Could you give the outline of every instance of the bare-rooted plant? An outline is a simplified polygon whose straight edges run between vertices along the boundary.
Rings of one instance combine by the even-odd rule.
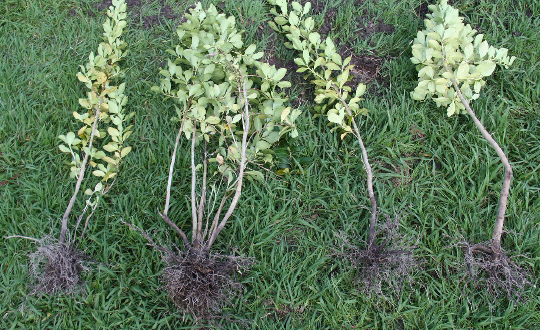
[[[58,137],[64,142],[59,147],[60,151],[71,155],[70,177],[76,179],[76,185],[62,219],[59,239],[49,236],[39,239],[16,235],[7,237],[18,237],[33,240],[39,244],[37,251],[30,254],[30,274],[33,279],[33,286],[31,294],[36,294],[65,292],[70,293],[75,291],[81,283],[80,272],[90,269],[83,263],[90,258],[80,251],[78,247],[85,235],[89,222],[97,207],[101,198],[110,190],[116,179],[120,164],[131,148],[124,143],[131,133],[131,126],[125,127],[125,123],[131,118],[133,114],[126,115],[123,108],[127,102],[127,98],[124,94],[125,83],[115,86],[111,84],[112,80],[122,75],[118,62],[126,55],[126,43],[120,39],[126,23],[126,5],[124,0],[113,0],[112,5],[107,12],[108,18],[104,24],[103,42],[99,44],[97,56],[92,51],[85,67],[81,66],[81,71],[76,76],[89,90],[86,98],[79,99],[79,104],[86,110],[82,113],[73,111],[74,118],[83,124],[77,133],[71,132]],[[89,165],[96,169],[91,173],[99,180],[92,189],[86,189],[87,199],[83,210],[77,218],[76,224],[72,231],[68,229],[70,216],[77,199]],[[102,124],[108,124],[106,131]],[[97,143],[100,138],[102,143]],[[85,180],[91,181],[90,177]]]
[[[402,211],[393,218],[387,215],[384,223],[378,223],[375,232],[375,237],[378,237],[381,241],[376,247],[369,249],[362,249],[358,248],[356,242],[351,242],[351,238],[346,232],[341,232],[336,235],[338,243],[341,247],[341,251],[337,254],[351,261],[354,267],[358,269],[357,282],[361,292],[369,296],[373,295],[386,298],[388,300],[401,292],[405,284],[411,286],[414,282],[411,275],[419,264],[413,253],[416,248],[418,241],[402,233],[399,229],[400,222],[404,216]]]
[[[219,13],[212,4],[206,11],[200,3],[184,15],[187,21],[177,28],[180,44],[173,50],[167,50],[175,58],[168,60],[168,69],[160,71],[163,77],[159,86],[153,86],[153,90],[175,100],[177,104],[175,121],[179,123],[170,165],[164,210],[158,214],[182,239],[184,247],[172,249],[156,243],[148,234],[137,228],[152,245],[161,252],[167,267],[164,272],[165,289],[176,305],[186,313],[191,313],[196,320],[215,318],[232,293],[237,292],[241,287],[235,279],[234,274],[246,270],[252,260],[243,257],[218,255],[211,252],[211,248],[237,208],[246,179],[256,182],[264,182],[263,170],[272,163],[274,158],[272,148],[284,135],[298,136],[294,123],[301,111],[283,106],[286,99],[280,88],[290,87],[290,83],[282,80],[287,70],[258,61],[263,55],[253,44],[244,49],[241,32],[236,31],[234,18]],[[188,141],[191,163],[190,174],[191,237],[170,218],[169,211],[176,157],[182,136]]]
[[[485,84],[484,78],[491,75],[498,64],[508,68],[516,58],[507,56],[508,49],[489,46],[481,34],[475,36],[476,32],[469,24],[465,25],[458,10],[447,4],[447,0],[441,0],[440,4],[428,6],[433,13],[428,15],[425,21],[426,29],[419,32],[413,43],[411,61],[418,66],[419,84],[411,94],[413,99],[418,100],[433,99],[438,106],[447,106],[447,116],[464,112],[470,115],[482,135],[495,150],[504,166],[505,171],[493,233],[490,244],[462,244],[465,251],[466,260],[473,279],[478,271],[484,271],[488,275],[487,282],[493,284],[497,283],[510,296],[522,290],[529,283],[525,271],[509,259],[500,246],[510,186],[513,174],[512,168],[506,154],[477,117],[469,104],[480,96],[480,90]]]
[[[315,117],[322,115],[326,116],[330,126],[334,126],[330,131],[341,130],[341,140],[351,133],[357,140],[361,151],[361,157],[367,177],[366,183],[371,206],[371,216],[369,224],[367,246],[365,254],[370,256],[373,265],[389,261],[385,244],[389,242],[378,235],[386,232],[376,230],[378,217],[377,212],[377,200],[374,193],[373,184],[373,172],[357,121],[360,115],[367,115],[368,109],[360,107],[358,103],[363,100],[362,95],[366,92],[366,87],[363,83],[359,84],[354,92],[346,83],[351,79],[350,70],[355,66],[350,64],[351,56],[343,60],[337,51],[332,39],[328,37],[323,42],[319,33],[313,30],[315,25],[313,18],[308,15],[312,4],[308,2],[303,6],[297,2],[292,2],[292,10],[288,10],[287,0],[270,0],[269,2],[276,6],[270,10],[276,16],[270,26],[279,33],[285,33],[288,40],[284,45],[297,51],[302,55],[294,60],[299,67],[298,72],[307,72],[306,79],[310,78],[315,87],[315,101],[318,105],[314,109],[317,113]],[[411,255],[409,251],[402,251],[403,254]]]

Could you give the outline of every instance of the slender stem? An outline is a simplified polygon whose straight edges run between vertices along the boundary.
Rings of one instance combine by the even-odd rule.
[[[214,232],[217,227],[221,213],[225,204],[227,200],[232,194],[232,192],[231,192],[228,194],[224,195],[219,206],[217,211],[215,215],[211,226],[209,231],[210,235],[210,237],[212,236]]]
[[[198,248],[199,243],[197,241],[196,231],[198,227],[197,224],[197,220],[196,197],[196,174],[195,157],[196,135],[196,122],[193,123],[194,130],[192,134],[191,159],[192,182],[191,193],[191,198],[192,220],[193,224],[192,229],[192,241],[195,248]]]
[[[87,229],[88,225],[90,219],[94,213],[99,203],[99,199],[98,199],[93,207],[92,206],[91,212],[86,218],[84,228],[83,226],[83,230],[80,236],[79,242],[77,243],[77,247],[79,246],[85,233]],[[75,229],[75,233],[76,235],[76,231]]]
[[[348,115],[352,118],[352,122],[354,131],[359,143],[362,154],[362,161],[364,165],[366,171],[367,177],[367,183],[368,193],[371,203],[372,209],[369,229],[368,236],[368,247],[370,247],[374,244],[375,236],[375,229],[377,217],[377,202],[374,194],[373,183],[373,175],[372,168],[369,162],[368,154],[360,134],[360,132],[355,119],[348,105],[342,96],[341,92],[336,85],[333,85],[334,89],[338,94],[342,103],[346,110]]]
[[[377,217],[377,202],[374,194],[373,183],[373,174],[371,166],[368,158],[367,151],[365,147],[362,139],[360,135],[358,127],[354,118],[352,119],[353,127],[355,131],[362,153],[362,159],[367,175],[367,183],[368,193],[371,203],[372,208],[372,212],[369,229],[368,240],[368,245],[371,246],[374,244],[375,236],[375,229]]]
[[[203,237],[202,236],[202,228],[203,218],[205,207],[206,202],[207,184],[207,164],[206,143],[205,146],[205,153],[203,165],[203,175],[202,192],[198,208],[198,219],[197,238],[198,242],[202,242]]]
[[[227,221],[232,214],[237,204],[241,194],[244,173],[247,160],[246,154],[247,146],[247,141],[250,122],[249,105],[246,86],[244,80],[244,76],[238,71],[237,76],[242,82],[243,93],[244,99],[244,113],[242,118],[243,124],[242,144],[241,153],[241,157],[238,178],[237,184],[234,196],[232,201],[227,211],[219,225],[212,233],[208,243],[207,247],[209,250],[220,232],[224,227]]]
[[[74,192],[72,196],[65,212],[62,219],[62,223],[59,241],[62,245],[65,241],[69,216],[73,207],[79,190],[85,174],[86,166],[89,156],[89,154],[85,152],[85,155],[82,162],[75,188]],[[97,127],[98,122],[101,109],[101,100],[100,98],[96,112],[88,147],[91,152],[93,141]]]
[[[184,128],[185,119],[186,117],[187,111],[186,111],[183,116],[180,128],[177,135],[170,165],[169,172],[167,187],[166,196],[166,201],[164,209],[163,214],[167,216],[169,207],[170,199],[170,193],[171,189],[172,181],[174,166],[176,158],[176,154],[179,143],[180,138]]]
[[[186,235],[176,224],[171,221],[167,215],[158,211],[159,214],[167,224],[168,224],[178,233],[179,233],[182,238],[184,242],[184,243],[188,249],[191,249],[191,245]]]
[[[501,251],[501,239],[502,235],[507,204],[511,182],[513,174],[513,170],[507,157],[503,150],[486,129],[481,122],[476,116],[469,103],[464,97],[455,79],[451,79],[457,94],[468,113],[472,118],[475,124],[483,136],[495,150],[504,166],[505,170],[504,179],[499,199],[499,204],[497,212],[496,220],[492,237],[491,246],[495,253]],[[444,65],[446,70],[451,73],[448,66]]]
[[[18,235],[11,235],[13,236],[8,236],[4,237],[5,239],[16,238],[21,238],[31,240],[36,242],[40,242],[41,240],[30,237]]]

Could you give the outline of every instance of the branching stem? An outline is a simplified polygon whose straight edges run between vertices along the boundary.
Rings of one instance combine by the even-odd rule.
[[[65,239],[67,231],[67,227],[70,214],[75,202],[79,190],[85,174],[86,166],[89,156],[89,154],[85,152],[85,155],[82,162],[75,188],[74,192],[72,196],[65,212],[62,219],[62,223],[59,241],[60,245],[61,244],[65,243]],[[91,152],[93,141],[97,127],[98,122],[101,109],[101,98],[96,109],[95,117],[90,138],[88,147]]]
[[[170,165],[169,172],[167,187],[166,196],[166,201],[164,209],[163,214],[167,216],[170,202],[170,193],[172,184],[172,180],[177,149],[179,144],[179,141],[183,132],[185,120],[187,114],[186,110],[182,119],[181,126],[178,132],[175,142],[175,144]]]
[[[236,74],[239,81],[238,86],[242,85],[244,101],[244,112],[242,118],[243,128],[241,152],[241,157],[237,184],[234,196],[226,213],[217,227],[211,234],[207,247],[209,250],[219,234],[232,214],[236,206],[241,195],[243,180],[247,159],[246,154],[247,148],[247,144],[250,122],[249,104],[247,94],[247,89],[245,84],[244,77],[239,69]]]
[[[459,97],[467,112],[472,118],[475,124],[483,136],[495,150],[505,168],[504,179],[499,199],[499,204],[497,212],[496,220],[492,238],[491,245],[493,252],[497,253],[501,251],[501,240],[503,229],[506,210],[510,187],[513,174],[512,168],[506,155],[502,149],[476,116],[469,103],[464,97],[455,79],[450,79]],[[446,71],[453,73],[446,64],[445,66]]]
[[[373,173],[372,168],[369,161],[368,155],[355,119],[353,116],[352,112],[336,85],[333,85],[334,89],[338,94],[342,103],[346,110],[348,115],[352,118],[352,122],[355,135],[358,140],[362,154],[362,160],[367,176],[367,183],[368,193],[371,203],[372,209],[368,235],[368,247],[370,247],[374,244],[375,236],[375,229],[377,218],[377,203],[374,192],[373,185]]]

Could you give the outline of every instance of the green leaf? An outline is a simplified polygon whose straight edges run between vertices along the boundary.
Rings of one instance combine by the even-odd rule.
[[[287,88],[291,87],[291,83],[288,81],[281,81],[276,85],[279,87],[283,88]]]
[[[209,116],[205,121],[206,123],[214,125],[219,124],[221,120],[220,119],[219,117],[215,116]]]
[[[274,18],[274,21],[279,25],[284,25],[290,22],[284,17],[282,16],[278,16]]]
[[[291,12],[289,16],[289,23],[293,26],[298,26],[299,22],[299,18],[295,12]]]
[[[321,103],[326,97],[327,99],[327,96],[325,94],[321,93],[322,94],[318,94],[315,99],[316,104],[317,103]]]
[[[308,34],[308,38],[311,43],[315,45],[319,45],[321,41],[320,34],[316,32],[315,32]]]
[[[448,108],[447,111],[447,115],[448,117],[452,116],[455,112],[456,110],[456,106],[455,101],[452,101],[452,102]]]
[[[92,108],[90,104],[87,99],[79,99],[79,104],[83,107],[87,109],[91,109]]]
[[[108,101],[109,112],[112,113],[119,113],[119,110],[117,105],[115,101],[111,100]]]
[[[121,158],[125,157],[132,149],[132,147],[130,146],[123,148],[120,155]]]
[[[109,152],[114,152],[118,150],[118,145],[116,143],[112,142],[111,142],[104,146],[103,145],[103,149]]]
[[[256,45],[255,44],[251,44],[245,51],[245,54],[250,55],[251,55],[255,52],[256,48]]]
[[[496,63],[495,62],[490,60],[486,60],[486,61],[479,62],[481,63],[477,66],[477,70],[483,77],[489,76],[492,74],[496,67]]]
[[[464,62],[460,63],[460,64],[456,73],[456,79],[463,80],[463,79],[467,79],[469,75],[469,67],[468,63]]]
[[[254,179],[259,182],[264,182],[264,175],[259,171],[247,171],[243,172],[250,178],[250,177]]]
[[[194,49],[198,47],[199,43],[199,37],[196,35],[192,35],[192,39],[191,48]]]
[[[60,146],[59,144],[59,148],[61,152],[67,153],[71,153],[71,150],[67,147],[65,145],[61,144]]]
[[[337,110],[333,109],[329,111],[327,115],[330,122],[335,123],[341,125],[342,123],[343,117],[337,114]]]
[[[365,93],[367,86],[365,84],[361,83],[360,82],[356,90],[355,97],[359,98],[360,97]]]
[[[108,133],[112,136],[120,136],[120,132],[118,131],[119,130],[113,127],[109,127],[107,130]]]
[[[264,150],[270,148],[271,145],[267,142],[263,140],[261,140],[256,143],[256,147],[260,150]]]
[[[489,48],[489,45],[487,41],[483,41],[478,47],[479,56],[483,58],[488,52]]]
[[[303,8],[301,4],[295,1],[293,1],[292,4],[293,9],[298,12],[301,13],[303,10]]]
[[[288,107],[284,109],[281,114],[281,121],[284,121],[289,114],[291,109],[291,107]]]
[[[307,2],[304,7],[303,10],[302,14],[305,15],[310,11],[311,7],[311,2]]]
[[[274,75],[272,78],[272,80],[276,81],[276,82],[281,80],[285,75],[287,71],[287,69],[285,68],[280,68]]]
[[[72,145],[75,140],[75,138],[76,138],[74,133],[72,132],[68,132],[65,137],[65,141],[68,145]]]
[[[104,177],[106,173],[100,170],[96,170],[92,172],[94,176],[100,177]]]

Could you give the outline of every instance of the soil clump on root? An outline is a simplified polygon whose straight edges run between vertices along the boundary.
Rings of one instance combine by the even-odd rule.
[[[536,287],[529,279],[531,275],[527,270],[519,266],[508,256],[502,251],[495,251],[487,245],[481,243],[472,245],[467,242],[461,242],[457,244],[463,249],[465,256],[465,261],[470,277],[465,285],[471,282],[476,286],[481,284],[492,297],[497,298],[502,294],[506,294],[508,299],[514,301],[522,301],[524,292],[529,287]],[[481,273],[487,275],[482,277]]]
[[[361,293],[369,295],[374,295],[385,298],[390,295],[395,295],[401,292],[404,284],[412,285],[413,281],[411,275],[413,269],[418,269],[419,263],[416,259],[414,254],[418,241],[404,234],[399,231],[399,223],[402,218],[401,213],[393,220],[387,215],[384,224],[380,224],[375,232],[375,242],[364,249],[358,248],[345,233],[341,232],[337,236],[343,252],[337,254],[351,262],[354,268],[358,270],[358,274],[356,278],[356,283]],[[355,236],[354,241],[358,241]]]
[[[221,318],[217,316],[225,305],[230,305],[232,297],[241,295],[243,286],[238,280],[236,274],[241,275],[253,264],[253,260],[248,258],[210,254],[203,252],[181,252],[177,255],[171,251],[163,257],[167,266],[163,272],[164,289],[177,307],[182,310],[191,314],[196,321],[202,320],[209,321]]]
[[[62,293],[73,294],[82,290],[81,272],[91,270],[86,264],[91,258],[81,252],[71,244],[61,243],[53,237],[48,236],[38,241],[39,245],[36,252],[29,254],[30,259],[31,295],[53,294]]]

